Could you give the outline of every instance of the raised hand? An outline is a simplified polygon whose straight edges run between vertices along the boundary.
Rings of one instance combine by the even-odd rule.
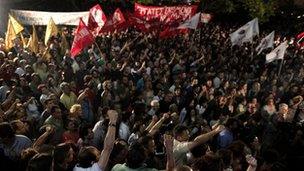
[[[114,110],[110,110],[107,112],[110,122],[115,123],[116,123],[118,116],[118,115],[117,111]]]

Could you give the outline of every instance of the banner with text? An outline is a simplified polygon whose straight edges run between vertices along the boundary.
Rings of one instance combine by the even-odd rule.
[[[79,20],[81,17],[84,21],[88,21],[89,11],[83,12],[49,12],[37,11],[17,10],[10,10],[11,15],[15,17],[18,21],[24,25],[47,25],[51,17],[54,21],[56,25],[73,25],[75,26],[79,24]]]
[[[134,13],[135,15],[144,19],[147,21],[152,21],[150,20],[159,21],[167,24],[168,23],[184,21],[190,18],[194,15],[195,15],[197,10],[197,6],[193,5],[187,6],[167,6],[163,7],[151,6],[146,6],[135,3]]]

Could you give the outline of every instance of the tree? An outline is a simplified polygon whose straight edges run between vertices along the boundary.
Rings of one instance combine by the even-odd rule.
[[[243,3],[244,8],[248,11],[250,16],[253,18],[257,17],[259,18],[259,22],[264,23],[262,22],[267,22],[272,15],[273,17],[276,13],[276,9],[278,8],[278,1],[276,0],[244,0],[244,5]]]

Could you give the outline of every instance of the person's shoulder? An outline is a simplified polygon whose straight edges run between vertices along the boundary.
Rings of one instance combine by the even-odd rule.
[[[32,142],[27,136],[21,135],[15,135],[16,139],[16,141],[27,143],[31,143]]]
[[[126,171],[127,169],[125,165],[123,164],[117,164],[110,170],[113,171]]]
[[[85,168],[79,167],[76,165],[73,169],[73,171],[102,171],[98,164],[99,163],[94,163],[91,167]]]

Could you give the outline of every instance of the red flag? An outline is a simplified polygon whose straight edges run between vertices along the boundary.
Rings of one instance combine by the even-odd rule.
[[[119,8],[117,8],[113,15],[112,19],[113,23],[113,24],[118,25],[124,23],[126,21],[123,14]]]
[[[112,17],[111,16],[109,21],[108,19],[104,26],[101,30],[101,32],[110,32],[108,31],[112,32],[116,29],[121,29],[125,27],[126,23],[126,21],[123,14],[120,10],[121,9],[117,8]]]
[[[75,57],[77,55],[85,48],[90,45],[94,42],[94,38],[90,31],[81,18],[78,26],[74,34],[74,39],[71,50],[71,57]]]
[[[104,26],[107,20],[106,16],[99,4],[96,5],[90,9],[89,13],[88,24],[89,29],[92,30],[98,29],[98,31]]]
[[[151,28],[152,25],[148,22],[138,17],[131,13],[127,13],[125,14],[128,21],[128,23],[129,25],[134,27],[134,28],[139,30],[143,32],[148,32],[152,29]]]
[[[98,29],[98,25],[93,16],[91,13],[89,13],[88,22],[87,26],[90,31],[94,34],[94,32]]]
[[[161,33],[160,31],[159,37],[163,39],[164,39],[168,38],[173,37],[180,34],[187,34],[189,30],[187,29],[179,29],[176,27],[169,27],[165,28]]]
[[[304,47],[304,32],[301,33],[296,36],[296,42],[297,46],[301,48],[302,47]]]

